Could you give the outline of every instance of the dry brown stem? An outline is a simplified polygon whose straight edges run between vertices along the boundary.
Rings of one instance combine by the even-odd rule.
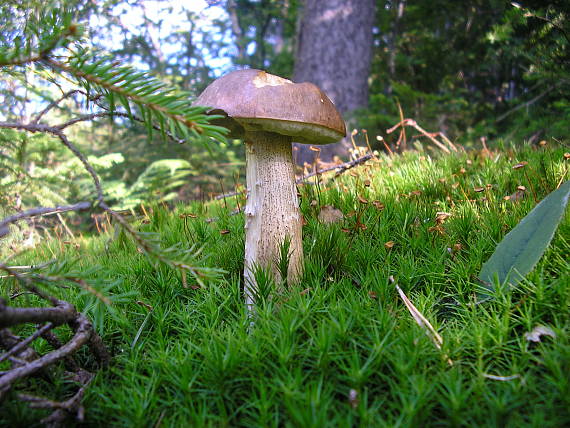
[[[439,148],[446,153],[451,153],[450,149],[444,144],[439,141],[434,137],[438,135],[442,137],[443,133],[430,133],[426,131],[418,125],[416,121],[408,118],[409,119],[404,119],[392,127],[386,130],[386,134],[390,134],[400,127],[403,129],[404,126],[408,126],[412,127],[418,131],[423,135],[428,138]],[[443,136],[442,138],[449,146],[453,151],[458,152],[457,148],[447,137]]]

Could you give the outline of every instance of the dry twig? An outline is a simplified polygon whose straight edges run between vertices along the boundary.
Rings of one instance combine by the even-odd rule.
[[[69,303],[39,291],[30,278],[26,277],[4,265],[0,264],[0,269],[5,270],[31,292],[48,301],[53,307],[10,307],[0,299],[0,347],[5,348],[6,352],[0,356],[0,362],[7,360],[12,363],[12,368],[0,373],[0,401],[17,381],[35,374],[60,361],[64,361],[74,370],[73,379],[81,385],[78,391],[68,400],[61,402],[20,394],[20,399],[31,402],[31,407],[53,409],[53,413],[41,422],[52,425],[59,425],[72,413],[77,419],[82,421],[84,412],[81,402],[86,388],[94,375],[79,367],[71,357],[76,352],[87,343],[100,364],[108,364],[109,355],[100,338],[94,330],[89,320]],[[26,339],[21,340],[10,332],[9,327],[22,324],[39,322],[46,323]],[[40,336],[48,339],[54,350],[39,357],[30,345]],[[67,324],[74,333],[73,337],[63,345],[51,330],[61,324]]]
[[[347,171],[373,158],[374,156],[371,152],[359,158],[348,162],[325,168],[319,170],[305,175],[297,179],[296,180],[296,184],[300,184],[315,176],[322,174],[329,171],[338,170],[335,175],[335,178]],[[215,199],[218,200],[234,196],[247,191],[245,189],[239,192],[236,191],[216,196]]]
[[[0,223],[0,238],[8,233],[7,226],[20,220],[36,216],[43,216],[61,213],[64,212],[85,210],[91,208],[92,204],[89,202],[82,202],[71,205],[52,207],[39,207],[20,212],[11,216],[4,218]]]
[[[451,153],[450,149],[445,145],[436,139],[433,135],[444,135],[441,133],[429,133],[419,126],[415,120],[411,119],[403,119],[398,123],[391,128],[385,131],[388,134],[390,134],[400,127],[408,126],[412,127],[417,130],[423,135],[430,139],[434,144],[446,153]],[[450,146],[451,150],[457,152],[458,150],[456,146],[446,137],[445,138],[441,138]]]

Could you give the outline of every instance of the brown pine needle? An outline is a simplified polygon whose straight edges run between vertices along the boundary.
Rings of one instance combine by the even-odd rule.
[[[438,350],[442,350],[443,339],[427,319],[421,313],[413,304],[407,297],[403,291],[398,284],[395,284],[396,289],[404,303],[407,308],[416,322],[425,332],[432,341]],[[443,356],[447,363],[451,366],[453,365],[453,361],[445,354]],[[391,275],[389,280],[393,283],[396,283]]]

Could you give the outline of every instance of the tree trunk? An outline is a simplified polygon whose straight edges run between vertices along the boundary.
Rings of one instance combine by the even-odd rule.
[[[240,23],[238,14],[237,9],[237,5],[235,0],[229,0],[228,3],[227,8],[230,19],[232,32],[234,37],[237,50],[237,58],[238,62],[245,60],[246,52],[246,48],[245,44],[244,33]]]
[[[388,42],[388,68],[390,79],[386,92],[388,95],[392,95],[393,90],[392,85],[392,81],[396,79],[396,66],[397,46],[397,42],[400,32],[400,25],[404,12],[406,0],[397,0],[393,2],[392,7],[395,11],[395,15],[392,22],[392,26]]]
[[[375,19],[375,0],[305,0],[298,32],[296,57],[293,80],[297,82],[312,82],[321,88],[343,114],[368,105],[368,82],[373,46],[373,27]],[[347,149],[346,142],[321,147],[320,160],[330,161],[334,155],[345,154]],[[307,146],[299,145],[297,156],[297,163],[312,162],[314,154]]]

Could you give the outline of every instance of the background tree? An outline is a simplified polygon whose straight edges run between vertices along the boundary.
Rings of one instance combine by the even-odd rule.
[[[297,45],[293,78],[297,82],[309,81],[318,85],[332,100],[340,111],[345,114],[368,105],[368,80],[373,49],[373,31],[376,0],[333,0],[327,1],[305,0],[300,13],[300,24],[297,34]],[[321,147],[320,158],[329,161],[333,156],[344,152],[343,143]],[[312,160],[313,154],[306,146],[298,145],[297,161],[301,163]]]
[[[415,119],[428,129],[445,132],[451,137],[467,145],[478,142],[480,137],[536,140],[547,136],[562,137],[566,133],[568,110],[566,100],[569,92],[568,59],[569,8],[567,2],[558,1],[510,3],[485,0],[470,2],[467,9],[463,3],[436,0],[428,3],[408,0],[379,2],[377,16],[373,62],[370,78],[370,109],[359,112],[359,124],[371,132],[382,135],[386,129],[401,120],[398,105],[402,107],[404,114]]]
[[[116,61],[131,62],[177,87],[196,94],[215,77],[235,67],[258,67],[295,80],[312,80],[324,88],[355,125],[392,141],[384,132],[400,120],[400,112],[418,121],[426,130],[443,132],[463,144],[476,144],[480,137],[538,141],[549,136],[561,138],[568,127],[568,62],[569,6],[563,1],[528,1],[515,6],[498,0],[478,0],[466,5],[444,0],[427,3],[409,0],[345,1],[253,0],[228,0],[196,11],[195,2],[179,4],[142,0],[94,2],[68,0],[85,29],[85,37],[94,48],[109,52]],[[71,131],[80,145],[101,161],[95,164],[107,184],[105,192],[114,202],[131,200],[127,207],[144,198],[200,198],[227,190],[244,179],[239,174],[244,152],[238,141],[212,145],[168,144],[157,134],[149,145],[145,129],[118,118],[75,126]],[[89,184],[89,179],[65,150],[38,135],[19,134],[16,139],[8,135],[0,150],[0,159],[18,159],[18,168],[9,171],[7,163],[1,164],[4,183],[16,183],[31,191],[2,195],[6,207],[17,203],[19,196],[36,194],[34,201],[23,200],[24,205],[65,197],[73,200]],[[0,83],[0,115],[4,118],[29,117],[35,105],[50,103],[64,91],[48,83],[49,76],[41,68],[31,68],[7,75]],[[171,182],[179,184],[165,193],[135,194],[134,189],[141,188],[139,177],[151,177],[157,170],[145,171],[154,163],[166,159],[187,162],[185,179],[170,174]],[[49,113],[64,120],[77,112],[81,96],[73,95]],[[15,15],[37,13],[40,2],[4,2]],[[2,28],[15,30],[20,23],[8,14]],[[372,138],[375,148],[385,148]],[[373,60],[367,73],[367,57]],[[299,160],[313,160],[311,155]],[[207,17],[213,11],[216,19]]]
[[[241,145],[231,142],[216,144],[179,144],[165,141],[159,133],[152,134],[150,142],[145,128],[121,118],[106,119],[75,125],[69,132],[72,137],[91,157],[94,167],[102,177],[107,201],[115,207],[129,208],[144,200],[204,198],[214,192],[233,186],[238,178],[234,174],[239,171]],[[156,2],[136,1],[83,2],[66,1],[84,30],[84,36],[93,50],[110,55],[118,63],[132,63],[174,86],[195,95],[214,77],[212,68],[206,64],[206,58],[224,56],[219,52],[226,47],[223,22],[211,21],[203,11],[195,11],[183,5],[173,6]],[[22,133],[15,139],[10,135],[0,151],[8,159],[19,159],[17,168],[7,172],[8,164],[0,162],[0,187],[11,188],[9,193],[0,194],[7,208],[19,202],[25,206],[60,204],[79,198],[91,181],[87,174],[66,150],[42,136]],[[39,106],[45,106],[60,97],[64,91],[40,76],[48,77],[45,72],[31,66],[8,75],[0,82],[1,116],[12,119],[26,118]],[[23,25],[19,17],[40,11],[42,4],[33,2],[9,3],[5,5],[6,29],[15,33]],[[62,101],[47,116],[66,120],[79,111],[84,96],[77,93]],[[164,181],[162,186],[149,185],[160,177]]]
[[[293,70],[293,51],[295,39],[297,10],[299,6],[299,0],[263,0],[259,1],[243,0],[227,0],[226,7],[231,25],[231,30],[236,52],[233,56],[234,63],[240,65],[246,65],[253,68],[263,69],[280,76],[290,77]]]

